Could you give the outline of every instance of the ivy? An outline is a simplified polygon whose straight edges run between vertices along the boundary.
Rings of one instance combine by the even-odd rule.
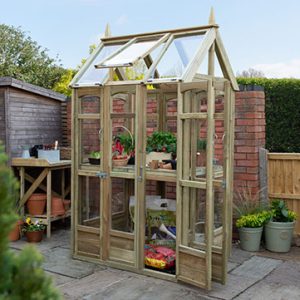
[[[238,78],[238,83],[246,85],[259,85],[264,87],[266,98],[265,108],[266,118],[266,148],[271,152],[300,152],[300,79],[277,79],[255,78]]]

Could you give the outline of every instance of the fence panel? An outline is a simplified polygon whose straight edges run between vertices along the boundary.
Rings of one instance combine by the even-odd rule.
[[[298,220],[296,224],[295,230],[297,234],[300,234],[300,169],[300,153],[268,153],[268,191],[270,199],[279,198],[285,200],[289,208],[296,212],[298,216]]]

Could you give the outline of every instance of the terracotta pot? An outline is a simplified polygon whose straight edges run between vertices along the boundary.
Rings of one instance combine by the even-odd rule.
[[[70,209],[71,201],[71,200],[64,199],[63,202],[64,208],[66,212]]]
[[[52,197],[51,206],[51,214],[52,216],[56,216],[65,214],[65,209],[63,203],[62,198],[56,197]]]
[[[44,230],[40,231],[35,231],[29,232],[25,232],[25,237],[26,235],[27,240],[29,243],[33,243],[40,242],[42,240],[43,236]]]
[[[21,228],[20,228],[23,223],[23,221],[19,220],[18,220],[15,225],[13,229],[9,234],[9,240],[12,241],[16,241],[20,239],[20,234]]]
[[[46,203],[47,195],[42,193],[35,193],[30,196],[27,202],[27,208],[30,215],[42,215],[44,212],[45,207]]]

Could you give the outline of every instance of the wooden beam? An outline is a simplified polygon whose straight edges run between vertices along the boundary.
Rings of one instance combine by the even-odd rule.
[[[230,64],[229,59],[226,52],[225,48],[221,39],[221,37],[218,31],[216,33],[216,43],[215,41],[216,49],[216,54],[219,61],[219,63],[225,78],[229,79],[231,83],[232,87],[235,91],[239,91],[239,87],[237,82]]]
[[[39,186],[41,183],[45,178],[48,174],[49,170],[48,168],[45,168],[40,174],[31,186],[27,191],[22,199],[20,199],[19,208],[19,209],[26,203],[28,199],[32,194]]]

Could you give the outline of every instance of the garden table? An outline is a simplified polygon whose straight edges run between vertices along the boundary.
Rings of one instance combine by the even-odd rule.
[[[48,162],[46,159],[28,158],[12,158],[12,166],[19,169],[20,183],[20,194],[19,209],[20,207],[24,216],[24,206],[28,199],[35,191],[38,188],[44,191],[47,195],[46,214],[40,215],[31,216],[33,220],[38,219],[42,220],[43,224],[47,225],[47,237],[49,238],[51,235],[51,222],[60,219],[70,216],[70,210],[61,216],[55,216],[51,215],[51,202],[52,196],[60,197],[64,200],[65,196],[70,192],[70,183],[66,187],[65,180],[65,169],[71,169],[71,160],[63,160],[53,163]],[[60,170],[62,174],[61,175],[61,195],[52,190],[52,172],[56,170]],[[40,174],[35,178],[30,175],[27,171],[34,169],[40,170]],[[31,182],[31,186],[25,192],[25,181]],[[43,184],[43,182],[46,178],[46,185]]]

